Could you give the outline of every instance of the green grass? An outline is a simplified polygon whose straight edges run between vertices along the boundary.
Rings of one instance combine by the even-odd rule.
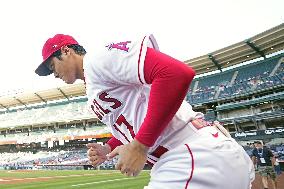
[[[117,171],[108,171],[100,170],[102,171],[88,170],[62,171],[56,170],[40,170],[36,171],[29,171],[25,172],[15,171],[0,171],[0,178],[5,180],[10,179],[37,178],[39,179],[42,177],[53,177],[42,181],[37,181],[34,179],[29,179],[23,183],[13,184],[6,184],[2,181],[0,181],[0,188],[3,189],[79,189],[77,188],[84,189],[142,189],[149,181],[149,171],[142,171],[138,177],[127,177],[123,175]],[[23,182],[14,180],[16,181],[13,182]]]

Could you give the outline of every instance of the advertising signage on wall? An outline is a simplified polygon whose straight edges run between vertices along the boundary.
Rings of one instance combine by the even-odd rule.
[[[261,137],[261,136],[265,137],[263,136],[268,136],[283,135],[284,138],[284,128],[276,128],[274,129],[270,129],[254,131],[250,131],[240,132],[232,133],[231,135],[232,137],[237,139],[240,138],[246,138],[258,136]]]

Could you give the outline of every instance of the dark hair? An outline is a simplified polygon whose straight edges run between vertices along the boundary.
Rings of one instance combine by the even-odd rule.
[[[263,144],[259,141],[254,142],[257,144]]]
[[[70,44],[72,45],[67,45],[67,47],[72,48],[74,50],[76,54],[81,55],[85,55],[87,53],[83,46],[82,46],[78,44]],[[55,57],[59,59],[60,60],[62,60],[61,55],[62,55],[61,50],[62,49],[60,49],[56,51],[46,60],[48,64],[49,63],[50,63],[52,57]]]

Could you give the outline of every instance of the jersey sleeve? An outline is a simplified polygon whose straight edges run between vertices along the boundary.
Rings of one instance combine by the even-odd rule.
[[[186,65],[180,61],[160,52],[157,51],[151,48],[148,48],[147,54],[145,62],[145,78],[148,84],[151,84],[151,88],[146,116],[135,138],[141,143],[151,148],[158,138],[162,133],[177,112],[180,108],[187,93],[189,86],[195,75],[195,71],[190,67]],[[198,114],[194,112],[188,112],[186,117],[190,117],[191,114],[193,118]]]
[[[121,141],[120,141],[114,137],[113,137],[107,141],[107,143],[110,147],[112,152],[117,146],[123,145]]]
[[[100,82],[109,83],[113,83],[122,85],[145,84],[146,82],[144,76],[144,62],[146,54],[147,46],[158,50],[158,46],[155,39],[153,35],[146,35],[141,37],[137,40],[125,39],[127,40],[114,41],[109,43],[103,47],[94,60],[95,60],[94,64],[96,64],[94,72],[96,73],[98,78]]]

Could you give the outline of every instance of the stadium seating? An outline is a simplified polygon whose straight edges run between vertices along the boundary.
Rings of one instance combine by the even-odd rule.
[[[279,61],[279,57],[277,56],[275,57],[274,57],[254,63],[251,66],[250,64],[239,68],[239,72],[236,78],[236,82],[242,82],[260,79],[261,77],[265,77],[269,76],[269,75],[278,62]]]
[[[11,112],[7,112],[0,114],[0,118],[1,122],[0,128],[4,128],[20,126],[40,124],[47,123],[51,123],[78,119],[79,120],[89,118],[93,118],[95,115],[89,112],[86,106],[86,101],[82,102],[76,102],[65,104],[58,104],[48,105],[44,107],[31,109],[24,109]]]
[[[86,130],[77,128],[64,129],[60,129],[55,131],[42,131],[25,133],[9,134],[8,133],[5,137],[4,135],[0,135],[0,141],[17,141],[17,143],[24,144],[22,143],[40,142],[47,141],[47,139],[54,138],[61,140],[62,140],[67,137],[71,138],[77,136],[81,136],[100,135],[110,133],[110,128],[107,127],[102,125],[103,126],[94,125],[96,126],[89,126]]]
[[[284,73],[283,71],[282,73],[280,73],[276,75],[270,76],[271,77],[260,78],[256,88],[257,90],[259,89],[263,89],[279,85],[284,83],[283,81],[283,77]]]
[[[210,88],[218,86],[222,86],[227,85],[229,84],[233,76],[234,72],[232,71],[227,71],[227,72],[216,74],[211,76],[207,76],[200,78],[196,79],[199,81],[198,87],[202,89]]]
[[[191,103],[196,103],[194,104],[207,101],[215,99],[214,98],[215,92],[216,92],[214,88],[212,89],[207,89],[207,90],[202,92],[196,93],[193,95],[190,94],[190,93],[186,96],[188,97],[187,100]]]
[[[281,63],[278,68],[276,67],[279,63],[279,61],[284,55],[280,54],[269,58],[252,63],[225,71],[221,73],[214,74],[195,79],[190,87],[190,89],[187,95],[187,99],[191,104],[195,104],[207,102],[216,100],[219,98],[229,98],[233,96],[245,94],[251,92],[255,90],[267,89],[267,88],[284,84],[284,63]],[[193,91],[193,86],[197,81],[198,83],[195,91]],[[273,73],[274,68],[278,69]]]

